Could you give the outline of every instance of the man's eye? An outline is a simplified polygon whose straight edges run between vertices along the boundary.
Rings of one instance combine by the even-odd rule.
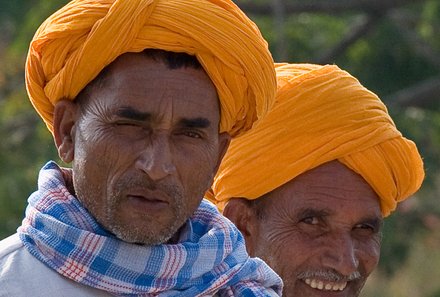
[[[319,219],[316,217],[308,217],[303,219],[300,221],[306,224],[315,225],[319,224]]]
[[[185,135],[192,138],[201,138],[201,135],[199,133],[193,132],[186,132]]]
[[[359,224],[355,226],[355,228],[362,229],[369,229],[373,230],[375,229],[371,226],[367,224]]]
[[[177,135],[179,135],[195,139],[199,139],[203,138],[203,134],[198,131],[190,130],[185,130],[177,133]]]
[[[139,126],[139,125],[132,122],[118,122],[114,123],[115,126],[124,127],[135,127]]]
[[[368,224],[358,224],[354,226],[354,230],[361,234],[375,234],[379,232],[378,228],[375,227],[375,226]]]

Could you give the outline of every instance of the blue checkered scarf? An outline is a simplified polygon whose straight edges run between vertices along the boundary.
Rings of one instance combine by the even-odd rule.
[[[178,244],[165,244],[153,246],[142,246],[121,241],[101,227],[72,194],[67,190],[61,170],[55,162],[48,162],[39,173],[38,190],[29,197],[25,218],[18,232],[27,250],[39,260],[62,275],[82,284],[106,291],[117,296],[211,296],[215,293],[219,296],[276,296],[281,294],[281,280],[263,261],[249,257],[246,251],[243,238],[234,225],[222,216],[210,202],[203,200],[200,206],[184,227]]]

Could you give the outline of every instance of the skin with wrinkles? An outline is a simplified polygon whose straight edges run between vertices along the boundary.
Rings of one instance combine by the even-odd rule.
[[[380,234],[382,219],[378,196],[363,178],[337,161],[332,161],[309,171],[299,176],[260,198],[252,201],[242,199],[232,199],[225,208],[224,214],[232,220],[244,234],[250,255],[260,257],[268,263],[282,278],[285,284],[283,295],[288,297],[295,296],[307,297],[318,296],[332,296],[349,297],[358,296],[367,278],[377,265],[380,254]]]
[[[163,62],[154,60],[141,54],[128,53],[121,56],[108,67],[105,79],[101,86],[91,88],[87,93],[87,99],[78,103],[65,100],[58,103],[55,108],[55,138],[59,153],[65,163],[73,161],[73,186],[77,197],[102,226],[124,241],[151,245],[173,241],[173,236],[197,208],[210,185],[219,163],[229,143],[229,135],[219,133],[219,103],[215,87],[203,69],[188,67],[170,69]]]

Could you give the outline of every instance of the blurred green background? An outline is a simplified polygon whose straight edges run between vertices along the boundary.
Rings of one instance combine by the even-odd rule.
[[[386,104],[399,129],[409,138],[416,142],[425,161],[426,179],[421,190],[412,198],[401,204],[396,212],[385,221],[381,261],[379,267],[370,278],[361,296],[368,297],[440,297],[440,172],[440,0],[236,0],[237,4],[255,21],[268,41],[275,60],[280,61],[336,64],[355,76],[368,88],[377,93]],[[27,98],[24,83],[24,63],[29,41],[40,23],[53,12],[67,2],[59,0],[0,0],[0,139],[0,235],[1,239],[15,232],[22,219],[27,197],[35,189],[38,170],[48,159],[59,160],[54,147],[52,137],[34,111]]]

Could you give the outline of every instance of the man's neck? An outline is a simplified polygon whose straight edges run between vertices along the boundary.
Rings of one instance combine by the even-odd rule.
[[[61,173],[62,171],[64,182],[65,180],[65,185],[69,192],[70,193],[75,196],[77,196],[76,195],[73,183],[73,171],[71,168],[61,167]]]

